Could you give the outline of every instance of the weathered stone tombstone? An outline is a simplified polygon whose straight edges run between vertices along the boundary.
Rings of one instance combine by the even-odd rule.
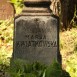
[[[10,18],[14,16],[14,9],[13,5],[8,1],[10,0],[0,0],[0,20],[5,20]]]
[[[47,65],[51,64],[54,59],[58,60],[59,62],[60,60],[59,44],[59,21],[58,17],[54,16],[52,16],[51,11],[49,8],[49,7],[51,3],[51,1],[49,0],[24,0],[24,5],[25,3],[26,7],[25,6],[22,12],[22,14],[21,14],[16,17],[15,18],[15,22],[14,37],[14,44],[13,55],[13,59],[23,59],[30,62],[34,62],[37,61],[42,63],[49,64]]]

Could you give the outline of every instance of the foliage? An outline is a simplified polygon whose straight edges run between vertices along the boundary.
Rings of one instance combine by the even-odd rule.
[[[60,39],[60,47],[62,48],[60,48],[62,56],[62,62],[63,60],[62,64],[63,62],[63,66],[64,64],[66,68],[65,68],[69,73],[71,77],[77,77],[77,60],[76,62],[77,56],[77,28],[74,28],[69,31],[61,32]]]
[[[61,53],[62,55],[66,55],[69,53],[74,53],[76,47],[77,41],[77,28],[74,28],[69,31],[61,32],[60,33],[60,47]],[[67,57],[68,57],[69,56],[67,56]]]
[[[74,51],[77,52],[77,40],[76,38],[74,45]]]
[[[70,23],[71,25],[72,23],[73,27],[77,27],[77,12],[76,8],[77,9],[75,4],[75,10],[74,15]]]
[[[50,76],[55,77],[61,77],[62,73],[62,69],[60,64],[59,63],[54,61],[47,69],[46,72],[46,77],[52,77]]]
[[[11,52],[12,52],[13,40],[13,19],[9,19],[11,20],[0,21],[0,52],[6,53],[9,57]],[[8,21],[9,21],[9,22],[8,23]]]
[[[77,55],[76,51],[77,52],[77,28],[73,28],[75,29],[69,30],[71,31],[59,32],[61,33],[60,38],[61,38],[60,40],[60,44],[61,46],[60,47],[63,60],[63,64],[66,64],[66,70],[70,73],[71,77],[77,77],[76,75],[77,73],[77,63],[76,61]],[[12,76],[15,77],[36,77],[36,73],[38,76],[45,77],[51,75],[51,74],[56,75],[57,75],[56,77],[59,75],[60,75],[60,71],[61,73],[61,77],[70,77],[66,75],[67,76],[63,76],[66,74],[62,72],[60,68],[62,67],[58,66],[57,65],[59,65],[55,63],[54,65],[54,63],[49,66],[50,67],[45,67],[45,69],[44,69],[40,67],[40,64],[36,62],[37,63],[31,64],[27,64],[24,62],[23,64],[22,60],[21,62],[18,61],[15,66],[16,66],[16,70],[14,66],[12,66],[9,70],[11,69],[11,71],[9,71]],[[12,54],[13,44],[13,19],[8,20],[2,21],[0,19],[0,71],[4,71],[9,67],[11,54]],[[22,3],[21,5],[22,1],[15,0],[11,0],[11,3],[13,3],[15,7],[16,11],[16,14],[20,13],[22,9],[22,5],[23,7]],[[35,67],[37,64],[39,68],[40,68],[42,69],[37,70]],[[77,18],[76,12],[75,10],[74,15],[75,18],[76,16]],[[55,69],[60,69],[58,70],[54,71]],[[25,69],[23,67],[24,64]],[[55,74],[55,72],[57,73],[59,74]],[[75,26],[76,27],[76,24],[74,24]],[[73,21],[74,21],[74,19],[73,17]],[[56,67],[53,66],[55,66],[56,64]],[[18,66],[20,67],[17,67]]]
[[[55,77],[70,77],[69,74],[66,73],[65,75],[64,72],[62,69],[60,64],[56,61],[55,61],[50,65],[48,66],[42,63],[37,62],[31,63],[26,62],[28,61],[18,59],[17,60],[13,60],[11,64],[11,65],[7,71],[9,75],[10,74],[11,77],[52,77],[50,76]]]
[[[1,55],[0,53],[0,71],[5,71],[8,67],[10,63],[10,58],[8,57],[7,56],[6,52],[1,52],[0,50]]]
[[[77,77],[77,60],[76,62],[77,57],[77,53],[76,53],[72,55],[71,55],[67,61],[66,64],[67,65],[66,69],[70,74],[71,77]]]
[[[22,10],[23,4],[23,0],[10,0],[11,3],[13,3],[16,11],[16,14],[19,14]]]
[[[27,63],[27,62],[23,60],[18,59],[14,61],[13,61],[10,67],[8,72],[10,73],[11,77],[43,77],[44,70],[46,69],[46,65],[42,64],[41,64],[38,62],[31,63]]]
[[[11,19],[9,20],[1,21],[0,19],[0,71],[6,71],[4,70],[8,68],[6,67],[8,67],[10,63],[10,59],[12,51],[12,50],[13,41],[12,43],[13,38],[13,23],[12,25],[13,19]]]

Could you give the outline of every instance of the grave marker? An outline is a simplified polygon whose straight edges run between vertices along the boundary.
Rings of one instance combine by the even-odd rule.
[[[50,11],[49,7],[51,3],[50,0],[24,0],[24,3],[27,7],[24,8],[22,12],[23,13],[19,15],[15,18],[15,22],[14,37],[14,44],[13,59],[22,59],[26,60],[30,62],[33,62],[38,61],[49,65],[50,64],[51,64],[54,59],[58,60],[59,62],[60,58],[59,45],[59,21],[58,17],[54,16],[50,13],[51,9]]]

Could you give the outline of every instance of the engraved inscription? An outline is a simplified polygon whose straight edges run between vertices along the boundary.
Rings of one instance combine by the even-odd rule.
[[[57,47],[57,45],[56,41],[17,41],[16,44],[17,47],[23,47],[21,48],[26,47]]]
[[[28,61],[33,62],[37,61],[47,63],[45,64],[49,64],[55,59],[57,59],[58,43],[58,33],[57,33],[58,31],[57,26],[58,26],[57,24],[58,22],[56,18],[48,16],[34,16],[36,17],[32,16],[21,16],[17,18],[16,17],[15,24],[15,29],[14,33],[15,31],[14,38],[14,50],[13,57],[16,58],[24,59]]]
[[[52,28],[50,27],[45,26],[45,22],[44,21],[40,21],[39,18],[37,22],[34,18],[34,21],[32,18],[32,23],[31,21],[29,25],[28,21],[24,20],[19,20],[21,21],[17,22],[18,27],[16,27],[20,29],[19,30],[23,31],[22,35],[23,33],[22,37],[26,40],[24,41],[25,40],[16,41],[16,45],[17,49],[19,47],[23,48],[22,47],[24,48],[27,47],[57,47],[57,41],[55,40],[50,40],[52,39],[49,40],[48,38],[54,38],[52,36],[48,37],[47,36],[47,34],[45,33],[52,32]],[[55,23],[55,21],[53,21],[53,26]],[[36,22],[35,23],[35,21],[36,21]],[[21,25],[23,26],[20,26]],[[43,26],[44,26],[44,27],[43,28]]]
[[[32,36],[28,35],[25,35],[25,38],[28,39],[46,39],[46,35],[30,35]]]

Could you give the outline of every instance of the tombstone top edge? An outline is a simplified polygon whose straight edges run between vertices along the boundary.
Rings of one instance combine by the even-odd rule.
[[[29,2],[34,3],[45,2],[50,2],[50,0],[24,0],[24,2]]]

